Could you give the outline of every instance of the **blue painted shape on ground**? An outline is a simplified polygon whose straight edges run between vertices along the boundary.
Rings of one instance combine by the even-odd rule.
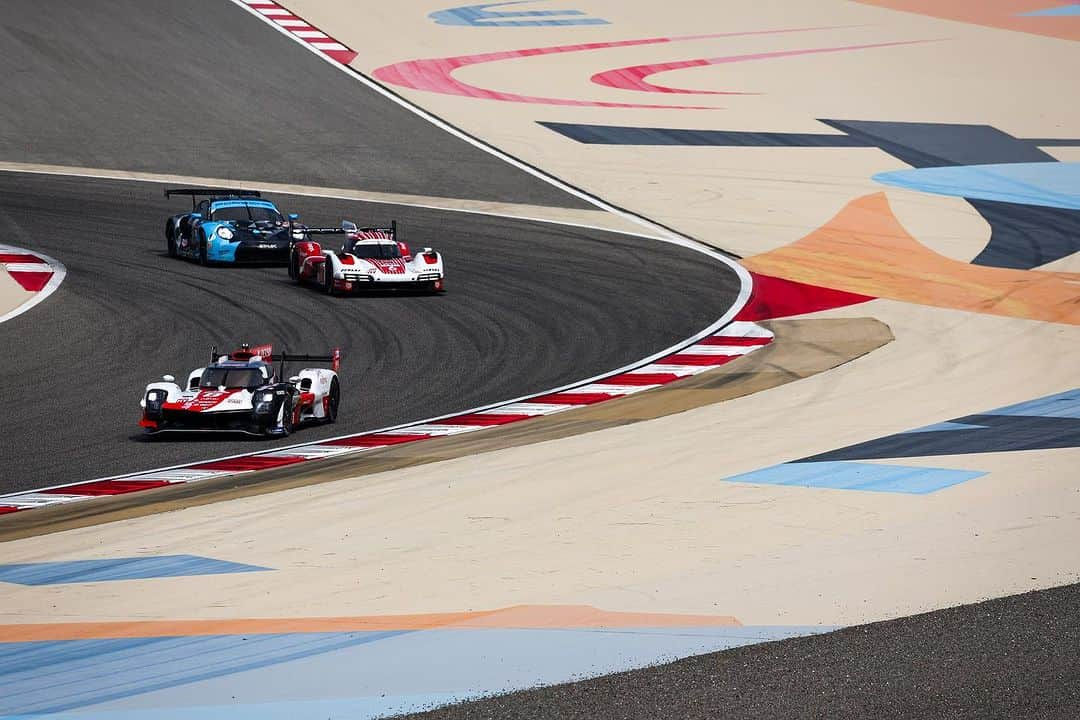
[[[914,494],[926,494],[982,476],[986,472],[839,461],[785,463],[727,478],[723,481],[756,484],[779,485],[824,489],[852,490]]]
[[[205,575],[265,571],[269,568],[191,555],[166,555],[109,559],[66,561],[0,565],[0,582],[34,586],[43,585]]]
[[[1054,418],[1065,418],[1080,419],[1080,387],[1057,394],[989,411],[987,415],[1025,416]]]
[[[585,12],[576,10],[493,11],[489,9],[530,3],[536,0],[513,0],[509,2],[489,3],[451,8],[430,13],[428,17],[440,25],[486,27],[521,27],[597,25],[610,23],[604,19],[587,17]]]
[[[984,125],[840,120],[822,118],[821,122],[840,133],[792,133],[633,127],[568,123],[538,122],[542,126],[580,143],[648,146],[783,147],[876,147],[915,168],[1017,164],[1057,164],[1056,158],[1043,150],[1042,146],[1080,146],[1080,138],[1017,138],[996,128]],[[970,261],[976,265],[1020,269],[1032,269],[1080,251],[1080,210],[1029,204],[984,199],[968,196],[967,201],[991,226],[991,234],[987,247]]]
[[[1032,16],[1036,17],[1043,16],[1080,16],[1080,4],[1071,4],[1021,13],[1017,16]]]
[[[63,712],[49,717],[103,720],[150,717],[162,720],[206,720],[210,718],[270,719],[332,717],[367,718],[422,709],[447,702],[609,673],[682,657],[766,641],[830,631],[832,626],[688,626],[655,628],[529,629],[444,629],[393,634],[379,633],[302,634],[222,638],[176,638],[117,641],[68,641],[64,643],[15,643],[0,647],[8,662],[0,671],[0,715],[34,712]],[[293,659],[265,661],[305,649]],[[367,635],[367,641],[348,643],[347,636]],[[289,646],[289,642],[308,642],[306,649]],[[194,677],[204,666],[210,670],[202,679]],[[344,644],[334,648],[334,635]],[[94,699],[114,693],[112,700]],[[69,708],[52,711],[64,702]],[[246,661],[253,666],[237,670]]]
[[[816,463],[826,461],[842,461],[1020,451],[1080,447],[1080,387],[1049,396],[993,410],[986,413],[955,418],[947,422],[892,435],[799,459],[795,463]],[[946,425],[952,432],[940,432]]]
[[[907,433],[935,432],[950,431],[980,429],[985,429],[986,426],[947,421],[925,426],[914,430],[904,431]]]
[[[935,194],[1074,210],[1080,209],[1080,163],[1050,162],[1036,162],[921,168],[893,171],[875,174],[872,179],[883,184]]]
[[[402,632],[355,632],[351,633],[299,633],[240,636],[211,636],[55,641],[0,644],[0,714],[36,714],[61,712],[213,678],[218,678],[394,636]]]

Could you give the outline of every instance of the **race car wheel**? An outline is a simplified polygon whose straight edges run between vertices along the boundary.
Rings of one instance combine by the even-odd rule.
[[[167,242],[167,252],[169,257],[173,258],[177,257],[176,240],[171,220],[166,225],[165,231]]]
[[[208,264],[208,246],[207,239],[204,232],[200,229],[199,236],[200,240],[199,253],[199,263],[204,266]]]
[[[300,285],[299,258],[295,250],[290,253],[289,268],[289,275],[292,280]]]
[[[281,436],[287,436],[293,432],[294,428],[294,418],[293,401],[291,397],[287,397],[282,403],[280,433]]]
[[[329,424],[335,422],[338,414],[338,410],[340,402],[340,391],[338,379],[335,376],[332,380],[330,389],[328,393],[328,397],[327,412],[325,422]]]
[[[327,261],[327,266],[324,271],[324,278],[323,289],[326,294],[330,296],[336,296],[336,291],[334,286],[334,282],[332,268],[329,267],[329,261]]]

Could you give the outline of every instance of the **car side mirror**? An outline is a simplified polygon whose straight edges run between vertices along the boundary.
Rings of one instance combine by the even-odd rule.
[[[423,254],[429,254],[433,252],[433,248],[429,247],[426,247],[421,250],[422,255]]]
[[[293,376],[289,378],[289,383],[293,385],[298,385],[301,380],[301,376]]]
[[[199,212],[193,212],[190,217],[194,220],[201,220],[203,215]]]
[[[162,378],[165,382],[170,382],[170,383],[175,381],[175,377],[170,374],[166,374],[162,376]]]
[[[289,213],[287,216],[289,221],[292,222],[299,221],[300,217],[298,213]]]

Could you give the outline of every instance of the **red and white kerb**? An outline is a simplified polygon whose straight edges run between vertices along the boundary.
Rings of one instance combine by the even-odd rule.
[[[0,515],[48,505],[74,502],[105,495],[117,495],[168,485],[194,482],[210,478],[287,466],[328,457],[355,454],[436,437],[461,434],[549,415],[638,393],[723,365],[769,344],[773,338],[772,332],[751,322],[735,321],[720,330],[666,356],[634,368],[574,386],[452,416],[420,421],[409,425],[284,448],[128,475],[0,496]]]
[[[255,11],[318,51],[343,65],[347,65],[356,57],[357,53],[313,26],[287,9],[270,0],[242,0],[243,4]]]
[[[54,269],[46,259],[28,251],[0,246],[0,263],[7,274],[26,290],[30,292],[39,292],[47,285],[54,275]]]

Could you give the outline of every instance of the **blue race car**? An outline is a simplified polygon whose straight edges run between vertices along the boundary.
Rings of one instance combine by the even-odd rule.
[[[196,260],[203,265],[215,263],[287,264],[293,235],[300,239],[304,237],[302,226],[297,224],[298,216],[294,214],[284,218],[272,202],[262,199],[258,191],[231,189],[193,188],[165,189],[165,196],[192,196],[192,211],[171,216],[165,226],[168,256]]]

